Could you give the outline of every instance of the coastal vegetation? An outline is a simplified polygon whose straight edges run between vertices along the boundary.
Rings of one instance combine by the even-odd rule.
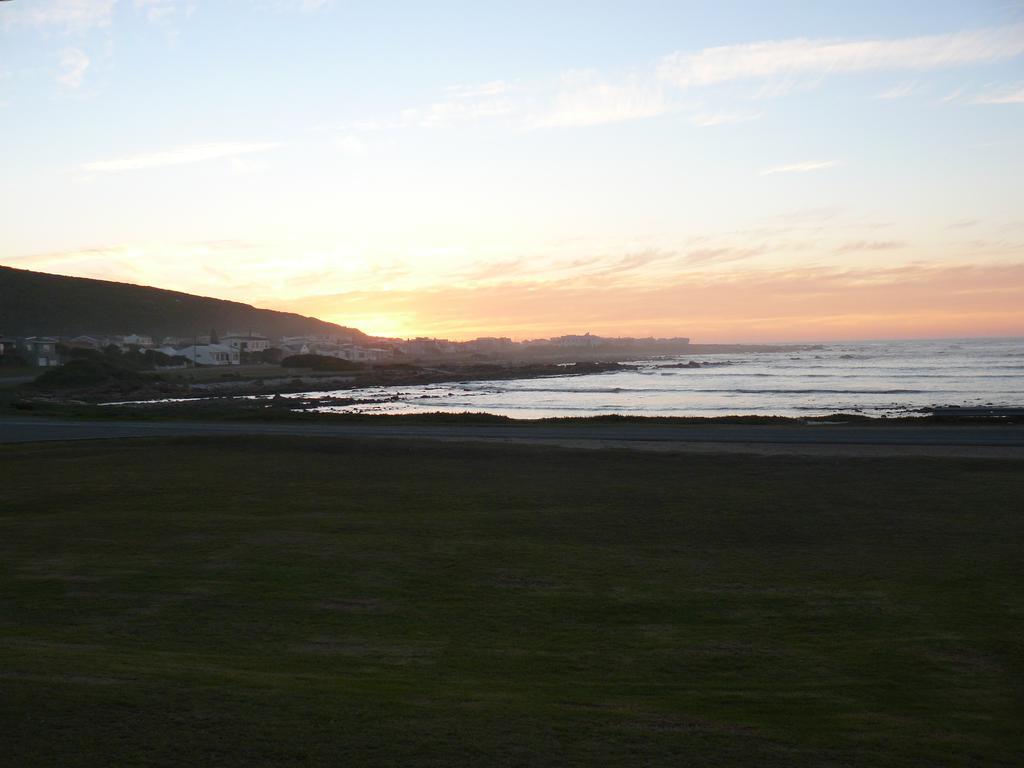
[[[432,443],[243,437],[0,447],[0,665],[3,671],[0,705],[5,761],[18,766],[197,765],[241,766],[360,765],[1016,765],[1024,747],[1019,722],[1024,657],[1021,642],[1024,519],[1016,512],[1023,490],[1020,462],[968,459],[705,456]]]
[[[102,357],[74,359],[63,365],[45,371],[31,383],[26,385],[27,389],[43,392],[60,392],[68,390],[77,391],[84,388],[93,389],[102,388],[104,392],[126,394],[159,380],[145,377],[137,368],[118,364]]]
[[[290,368],[303,368],[321,371],[354,371],[364,369],[365,366],[357,362],[339,358],[313,354],[305,354],[286,357],[280,361],[281,367]]]

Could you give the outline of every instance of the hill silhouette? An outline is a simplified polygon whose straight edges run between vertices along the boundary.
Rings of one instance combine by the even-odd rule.
[[[13,336],[44,335],[69,337],[84,334],[146,334],[158,340],[166,336],[185,336],[201,333],[251,330],[271,337],[313,335],[348,338],[356,343],[370,338],[359,330],[296,314],[256,308],[243,303],[124,283],[49,274],[0,266],[0,334]]]

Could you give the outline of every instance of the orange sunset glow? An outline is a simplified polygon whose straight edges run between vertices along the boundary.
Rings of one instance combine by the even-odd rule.
[[[591,34],[563,52],[538,26],[521,30],[538,52],[526,58],[515,41],[452,25],[447,49],[462,62],[454,73],[436,56],[416,57],[417,39],[379,49],[362,41],[384,19],[356,17],[339,2],[287,3],[246,17],[251,33],[283,23],[290,65],[310,75],[287,77],[243,47],[229,60],[214,54],[207,32],[225,23],[225,8],[49,0],[6,4],[2,29],[15,46],[0,64],[0,116],[6,115],[0,261],[17,268],[149,285],[313,315],[384,337],[542,337],[587,331],[608,336],[684,335],[710,342],[1012,335],[1024,333],[1024,215],[1019,179],[1024,178],[1024,19],[986,3],[929,16],[906,8],[892,16],[768,14],[739,29],[711,11],[677,9],[663,25],[630,27],[613,45],[595,30],[621,27],[606,12],[593,11]],[[373,75],[372,97],[330,35],[348,29],[351,56]],[[206,76],[211,67],[234,94],[228,107]],[[19,50],[34,34],[59,46]]]
[[[378,331],[382,336],[422,335],[463,340],[493,332],[516,339],[556,336],[566,328],[587,330],[600,335],[671,336],[686,328],[700,328],[702,341],[715,342],[887,338],[958,337],[967,329],[977,336],[1012,335],[1024,326],[1024,303],[1020,287],[1024,282],[1023,266],[979,268],[969,267],[874,270],[869,272],[809,270],[692,277],[680,285],[661,287],[605,287],[530,285],[352,294],[343,297],[327,296],[274,304],[281,309],[304,312]],[[341,300],[349,311],[335,313]],[[383,317],[369,312],[391,312]]]

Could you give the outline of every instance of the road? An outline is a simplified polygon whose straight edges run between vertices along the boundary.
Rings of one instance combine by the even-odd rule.
[[[386,438],[518,442],[589,447],[628,447],[652,450],[710,450],[799,453],[829,453],[867,455],[912,453],[1024,456],[1024,425],[915,426],[911,425],[735,425],[681,426],[633,424],[518,425],[431,425],[312,423],[270,423],[81,421],[23,418],[0,418],[0,443],[157,437],[238,435],[271,435],[332,437],[353,439]]]

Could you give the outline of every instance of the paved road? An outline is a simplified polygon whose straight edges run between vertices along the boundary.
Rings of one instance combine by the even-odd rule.
[[[154,422],[83,421],[36,418],[0,418],[0,443],[123,438],[212,435],[283,435],[355,438],[391,438],[459,440],[492,440],[560,444],[655,444],[689,446],[803,446],[817,450],[826,446],[903,447],[924,447],[968,450],[973,448],[1002,449],[1024,456],[1024,425],[906,426],[789,425],[785,426],[751,425],[679,426],[626,424],[616,425],[561,425],[539,426],[493,425],[436,425],[276,423]]]

